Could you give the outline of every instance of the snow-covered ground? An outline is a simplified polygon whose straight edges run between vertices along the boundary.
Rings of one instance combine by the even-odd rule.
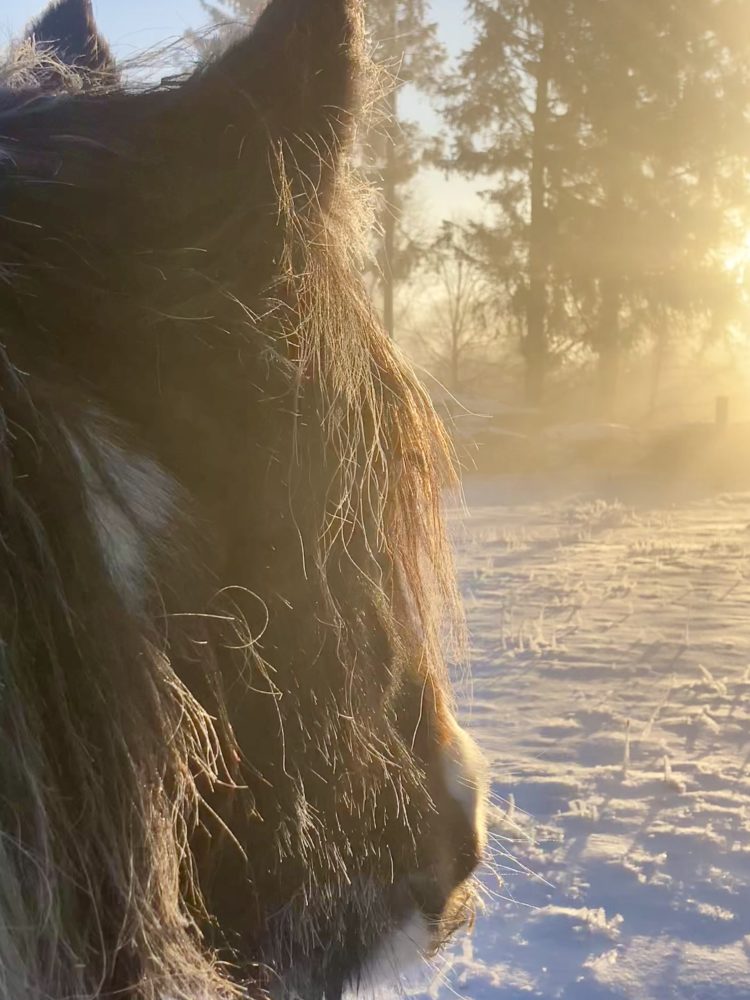
[[[627,504],[593,494],[530,501],[500,479],[467,483],[470,519],[459,528],[459,568],[471,633],[472,680],[463,684],[463,721],[485,749],[493,775],[492,868],[482,875],[486,905],[471,936],[457,940],[445,960],[402,989],[409,994],[433,998],[581,1000],[745,1000],[750,997],[750,493],[691,500],[643,499]]]

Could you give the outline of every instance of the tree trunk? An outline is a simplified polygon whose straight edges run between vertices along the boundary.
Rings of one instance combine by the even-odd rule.
[[[524,343],[526,402],[532,405],[539,405],[543,398],[548,365],[547,320],[548,243],[546,193],[546,158],[552,50],[547,14],[542,14],[543,43],[536,78],[536,90],[533,126],[531,176],[531,208],[529,254],[529,283],[526,307],[526,332]]]
[[[455,328],[451,332],[450,378],[450,390],[452,394],[457,396],[460,390],[460,350],[459,335]]]
[[[605,225],[608,236],[608,245],[602,252],[601,269],[599,282],[600,306],[598,329],[599,377],[599,410],[602,417],[611,418],[615,411],[619,384],[622,350],[622,337],[620,320],[623,292],[623,264],[618,252],[618,236],[623,230],[624,199],[619,184],[614,181],[606,199]]]
[[[668,332],[666,326],[660,322],[654,346],[649,405],[649,419],[653,420],[656,414],[661,383],[668,345]]]
[[[384,213],[383,226],[383,320],[386,331],[391,339],[395,340],[395,264],[397,220],[396,148],[397,132],[398,96],[394,80],[387,98],[386,149],[386,159],[383,180]],[[392,0],[392,42],[395,47],[398,32],[398,21],[397,0]]]
[[[601,415],[608,418],[614,415],[619,382],[621,359],[621,340],[620,321],[621,287],[620,279],[613,275],[601,280],[601,296],[598,337],[599,341],[599,361],[598,365],[599,387],[599,409]]]

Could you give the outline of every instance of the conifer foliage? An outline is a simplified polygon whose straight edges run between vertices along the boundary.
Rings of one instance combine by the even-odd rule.
[[[443,74],[446,55],[437,35],[437,26],[432,19],[429,3],[424,0],[366,0],[366,18],[375,60],[384,70],[385,89],[365,151],[366,163],[381,197],[379,213],[380,245],[377,255],[379,284],[382,292],[383,315],[386,328],[392,337],[396,336],[395,296],[398,283],[404,279],[424,253],[417,234],[404,226],[404,195],[422,165],[427,140],[419,126],[402,113],[404,88],[415,89],[427,94],[434,93]]]
[[[521,320],[527,401],[541,403],[546,380],[572,342],[589,351],[598,361],[600,410],[611,409],[625,352],[649,337],[658,358],[678,320],[703,334],[727,332],[742,307],[742,288],[726,266],[728,248],[742,240],[750,197],[746,152],[750,145],[750,28],[740,0],[470,0],[466,8],[475,28],[475,41],[444,88],[446,116],[452,139],[450,166],[467,174],[486,177],[491,219],[473,228],[474,244],[486,270],[507,292],[506,300]]]

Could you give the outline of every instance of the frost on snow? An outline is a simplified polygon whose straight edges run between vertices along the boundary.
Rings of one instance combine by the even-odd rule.
[[[750,995],[750,531],[750,494],[680,502],[626,504],[596,497],[541,502],[508,500],[503,480],[475,480],[468,485],[469,518],[454,515],[459,564],[471,635],[472,680],[458,679],[464,722],[488,754],[493,775],[492,860],[482,876],[483,906],[472,937],[456,940],[446,957],[416,972],[400,992],[436,1000],[521,1000],[746,1000]]]

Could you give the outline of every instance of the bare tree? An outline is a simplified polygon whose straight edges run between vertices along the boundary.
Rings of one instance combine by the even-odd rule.
[[[457,242],[452,227],[447,226],[428,254],[423,270],[423,292],[419,297],[420,319],[410,324],[410,334],[415,349],[433,372],[453,394],[458,394],[477,382],[486,374],[488,365],[499,338],[491,320],[493,297],[483,272]]]

